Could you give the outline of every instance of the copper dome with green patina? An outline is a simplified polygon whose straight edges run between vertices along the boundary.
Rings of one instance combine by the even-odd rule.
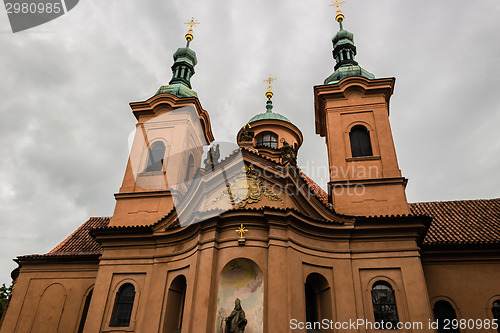
[[[273,112],[272,109],[273,107],[271,99],[268,99],[266,106],[267,111],[263,113],[258,114],[251,118],[248,122],[249,123],[255,122],[261,120],[279,120],[290,123],[292,122],[289,119],[282,115],[278,113]]]

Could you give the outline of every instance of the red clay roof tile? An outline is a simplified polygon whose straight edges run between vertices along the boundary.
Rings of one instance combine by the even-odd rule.
[[[433,221],[427,234],[424,240],[424,245],[462,245],[485,244],[500,244],[500,198],[495,199],[434,202],[413,203],[409,205],[413,214],[423,214],[433,217]]]
[[[91,217],[72,234],[47,254],[49,255],[72,254],[78,254],[101,253],[101,246],[94,240],[89,233],[93,229],[108,226],[110,219],[109,217]]]

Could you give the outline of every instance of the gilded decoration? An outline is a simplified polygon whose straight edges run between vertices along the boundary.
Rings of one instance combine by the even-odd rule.
[[[227,191],[225,191],[213,199],[207,202],[207,206],[215,204],[221,200],[225,200],[232,205],[238,208],[245,208],[249,204],[260,202],[264,196],[265,197],[272,201],[279,201],[284,207],[284,200],[274,193],[267,189],[265,185],[255,170],[253,165],[249,165],[245,164],[241,173],[228,182],[227,187]]]

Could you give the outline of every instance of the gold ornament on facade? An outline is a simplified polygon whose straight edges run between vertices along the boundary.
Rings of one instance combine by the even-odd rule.
[[[229,187],[232,191],[225,191],[213,199],[207,202],[207,207],[218,202],[223,198],[227,200],[227,202],[234,206],[237,205],[237,208],[245,208],[249,204],[260,202],[264,196],[265,197],[272,201],[279,201],[284,207],[284,200],[266,188],[262,180],[258,177],[258,173],[254,169],[253,165],[246,165],[245,163],[244,169],[239,175],[229,182]]]
[[[236,229],[236,232],[240,234],[240,238],[244,238],[244,234],[248,231],[243,225],[242,223],[238,229]]]
[[[192,17],[192,19],[184,23],[188,26],[189,26],[189,30],[187,32],[185,36],[186,40],[191,41],[194,39],[193,32],[193,27],[196,27],[196,25],[200,24],[199,22]]]

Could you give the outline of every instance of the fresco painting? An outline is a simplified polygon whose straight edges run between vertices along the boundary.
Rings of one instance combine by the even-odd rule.
[[[225,319],[230,315],[234,308],[236,299],[239,298],[247,320],[247,324],[245,329],[245,333],[259,333],[263,331],[263,316],[264,288],[262,271],[253,261],[241,258],[230,261],[223,269],[219,278],[217,306],[216,327],[215,332],[220,333],[225,333]]]

